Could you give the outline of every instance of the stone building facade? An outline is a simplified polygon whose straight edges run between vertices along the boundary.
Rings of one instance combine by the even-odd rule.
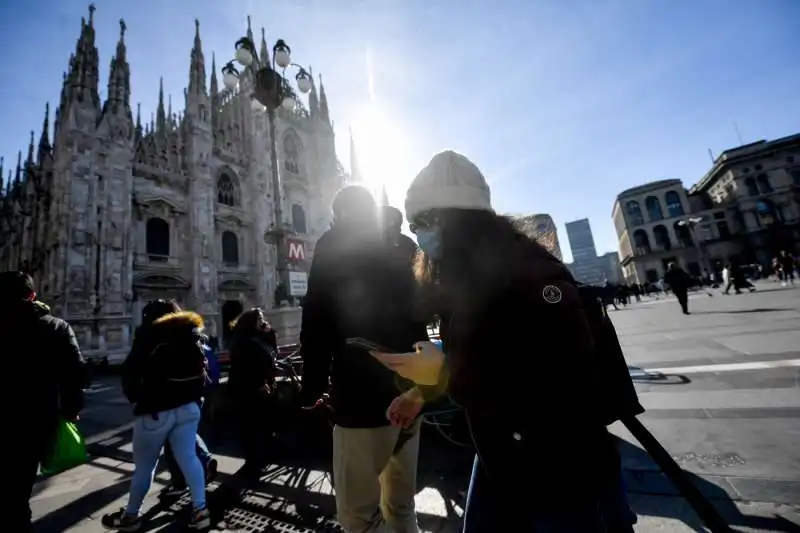
[[[614,204],[612,216],[619,242],[619,253],[625,279],[636,283],[653,282],[662,278],[668,262],[675,261],[694,276],[717,271],[731,258],[743,264],[768,266],[772,257],[782,249],[798,253],[800,240],[800,133],[772,141],[764,140],[724,151],[715,160],[711,169],[688,191],[678,179],[662,180],[631,188],[619,194]]]
[[[124,22],[120,21],[120,35],[110,70],[105,101],[98,93],[98,50],[95,45],[94,7],[87,18],[82,19],[79,39],[64,77],[60,101],[54,113],[52,137],[48,105],[38,145],[32,131],[26,159],[20,154],[0,197],[0,269],[26,269],[34,274],[43,299],[72,324],[87,355],[114,358],[126,353],[145,302],[155,298],[172,298],[205,316],[210,334],[224,337],[226,323],[250,306],[275,307],[276,294],[285,294],[276,275],[276,244],[267,237],[276,230],[268,116],[251,110],[252,72],[246,69],[236,94],[219,87],[213,55],[209,80],[198,24],[191,48],[183,112],[176,113],[160,87],[158,106],[151,121],[143,121],[139,108],[132,110]],[[334,150],[334,134],[322,82],[310,94],[307,107],[299,102],[294,111],[279,110],[275,117],[278,169],[282,187],[283,228],[289,236],[287,245],[306,253],[295,254],[289,269],[304,270],[312,252],[310,244],[329,226],[329,204],[345,179]],[[260,55],[269,57],[262,30]]]

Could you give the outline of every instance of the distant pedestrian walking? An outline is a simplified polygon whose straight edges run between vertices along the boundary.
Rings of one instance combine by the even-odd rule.
[[[691,277],[683,270],[673,262],[668,264],[668,269],[664,277],[664,282],[670,288],[677,298],[683,313],[687,315],[690,314],[688,307],[688,290],[692,283]]]

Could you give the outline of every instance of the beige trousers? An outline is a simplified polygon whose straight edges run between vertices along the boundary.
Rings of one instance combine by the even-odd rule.
[[[406,442],[396,455],[392,453],[397,443],[400,432],[399,428],[392,426],[376,428],[348,428],[335,425],[333,433],[333,474],[338,520],[346,533],[419,533],[415,512],[416,477],[420,435],[419,420],[414,425],[414,436]]]

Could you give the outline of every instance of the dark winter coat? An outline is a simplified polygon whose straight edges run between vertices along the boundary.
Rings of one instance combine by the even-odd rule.
[[[304,359],[303,376],[304,402],[311,403],[327,390],[330,376],[332,405],[336,424],[348,427],[380,427],[388,424],[385,413],[392,400],[410,385],[397,377],[363,350],[346,346],[346,339],[360,337],[396,352],[411,352],[415,342],[428,339],[425,322],[415,320],[415,286],[408,243],[402,249],[386,242],[378,231],[335,226],[320,238],[316,246],[308,282],[308,290],[303,308],[301,342]]]
[[[232,396],[239,401],[250,401],[261,395],[264,385],[274,386],[276,375],[275,361],[277,349],[273,336],[267,334],[255,333],[236,340],[231,348],[231,359],[228,388]]]
[[[206,381],[204,323],[199,314],[185,311],[167,315],[137,330],[131,351],[123,364],[122,373],[123,393],[134,406],[134,414],[139,415],[153,414],[202,400]]]
[[[553,257],[535,249],[520,259],[507,280],[499,284],[472,316],[457,309],[441,326],[451,368],[451,391],[453,398],[465,408],[477,451],[497,498],[510,506],[540,506],[548,508],[596,498],[608,468],[608,441],[602,406],[598,403],[600,379],[591,332],[576,284],[566,267]]]
[[[11,431],[18,431],[27,426],[40,435],[52,431],[60,415],[73,420],[85,405],[83,389],[87,382],[85,365],[74,332],[67,322],[51,315],[47,307],[33,302],[22,302],[12,307],[0,310],[0,336],[3,340],[4,368],[7,381],[4,388],[9,397],[4,403],[10,411],[4,415]],[[14,381],[22,381],[22,386],[13,386]],[[17,416],[21,417],[21,425],[17,425]]]

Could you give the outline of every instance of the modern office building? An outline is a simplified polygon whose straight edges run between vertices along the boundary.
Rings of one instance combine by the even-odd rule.
[[[606,280],[606,270],[602,259],[598,257],[589,220],[586,218],[566,223],[567,234],[574,262],[568,265],[574,277],[581,282],[591,284],[603,284]]]

